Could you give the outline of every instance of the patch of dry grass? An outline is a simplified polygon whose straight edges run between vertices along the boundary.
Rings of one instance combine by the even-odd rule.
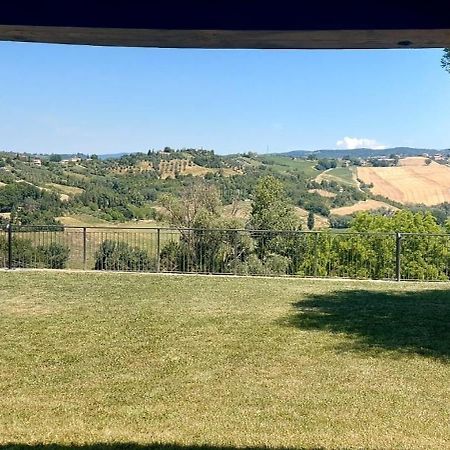
[[[69,186],[55,183],[48,183],[44,186],[59,193],[71,197],[69,196],[74,196],[80,194],[84,192],[84,189],[78,188],[73,186]]]
[[[384,202],[379,201],[371,199],[367,200],[358,202],[354,205],[341,207],[332,209],[331,212],[334,215],[350,215],[357,212],[364,211],[371,211],[383,208],[393,211],[397,211],[397,208]]]

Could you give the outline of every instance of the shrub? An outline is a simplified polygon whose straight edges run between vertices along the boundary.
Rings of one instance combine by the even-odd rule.
[[[334,215],[330,216],[330,227],[336,229],[344,229],[349,228],[350,224],[353,219],[354,218],[350,215],[346,215],[342,216],[341,216]]]
[[[263,262],[262,264],[261,260],[257,257],[258,256],[254,254],[249,256],[245,262],[238,262],[236,266],[236,273],[240,275],[263,275],[265,274]]]
[[[275,254],[268,256],[264,262],[254,254],[248,257],[247,261],[238,263],[236,269],[236,273],[242,275],[285,275],[288,271],[291,262],[290,258]]]
[[[19,239],[14,237],[12,241],[12,267],[19,268],[26,268],[35,267],[37,262],[37,255],[36,250],[33,246],[31,240],[25,239]],[[8,243],[6,238],[0,238],[0,261],[6,268],[8,261]]]
[[[193,253],[186,242],[169,241],[162,249],[160,255],[160,262],[161,270],[171,272],[177,271],[186,272],[193,271]]]
[[[5,238],[0,236],[0,267],[6,267],[7,265],[8,254],[7,247],[7,242]]]
[[[155,269],[154,261],[151,260],[146,252],[140,249],[131,246],[125,242],[109,240],[105,240],[100,246],[99,250],[96,253],[95,270],[128,271],[151,271]]]
[[[161,270],[170,272],[178,270],[178,257],[180,249],[179,242],[171,241],[165,245],[161,251],[160,256],[160,262]]]
[[[42,262],[43,267],[53,269],[65,269],[70,253],[70,249],[65,245],[54,242],[46,246],[39,246],[37,249],[40,261]]]
[[[20,239],[13,236],[12,245],[12,267],[17,268],[37,268],[39,267],[55,269],[61,269],[65,268],[69,255],[70,251],[68,247],[62,244],[55,243],[34,247],[31,240],[27,239]],[[8,263],[8,244],[6,238],[0,237],[0,267],[6,267]]]
[[[265,268],[267,274],[280,275],[286,274],[291,263],[290,258],[283,256],[274,254],[268,257],[265,262]]]

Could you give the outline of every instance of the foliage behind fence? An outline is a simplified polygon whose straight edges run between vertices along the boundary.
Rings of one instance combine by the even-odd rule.
[[[272,231],[223,229],[120,228],[34,227],[16,226],[12,229],[0,230],[0,266],[12,268],[53,268],[162,272],[207,273],[246,275],[286,275],[306,277],[343,277],[369,279],[389,279],[450,280],[450,235],[444,234],[383,233]]]

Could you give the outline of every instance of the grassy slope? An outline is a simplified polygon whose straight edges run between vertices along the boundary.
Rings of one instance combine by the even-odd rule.
[[[79,227],[91,227],[124,228],[134,228],[138,227],[149,228],[153,228],[167,226],[167,224],[163,222],[158,222],[154,220],[149,220],[129,221],[121,223],[117,222],[110,222],[89,214],[79,213],[81,214],[73,214],[56,218],[64,225]]]
[[[46,182],[45,187],[60,193],[70,196],[72,196],[80,194],[85,191],[83,189],[71,186],[63,185],[55,183],[47,183]]]
[[[304,173],[308,177],[314,178],[320,172],[313,167],[317,164],[317,161],[311,161],[304,159],[291,159],[290,157],[271,155],[265,155],[261,157],[265,160],[271,161],[275,164],[268,166],[276,171],[281,173],[285,173],[289,170],[298,170]]]
[[[403,284],[239,278],[66,273],[0,273],[0,326],[3,332],[0,347],[0,389],[3,397],[0,412],[0,442],[90,443],[103,442],[179,443],[178,449],[187,444],[321,448],[449,448],[450,330],[450,305],[448,284]]]
[[[320,174],[319,177],[332,181],[335,181],[339,183],[343,183],[355,187],[359,186],[355,179],[353,169],[345,167],[337,167],[339,168],[334,168]]]

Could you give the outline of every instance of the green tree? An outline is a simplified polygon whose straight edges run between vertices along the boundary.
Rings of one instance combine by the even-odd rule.
[[[221,207],[222,205],[219,192],[216,187],[203,181],[196,180],[193,184],[185,187],[179,195],[171,194],[173,193],[163,194],[160,198],[159,203],[164,209],[164,214],[169,222],[173,225],[179,228],[212,228],[221,216]]]
[[[251,218],[249,224],[250,228],[256,230],[295,230],[299,229],[299,222],[295,214],[294,207],[290,202],[285,192],[282,182],[270,175],[260,179],[256,187],[252,203]]]
[[[63,158],[62,157],[60,154],[51,154],[49,158],[49,161],[54,162],[58,162],[62,161]]]
[[[441,60],[441,64],[444,69],[448,72],[450,73],[450,48],[445,48],[444,50],[444,54]]]
[[[314,229],[315,223],[314,213],[311,211],[309,211],[307,221],[307,226],[310,231]]]
[[[270,265],[273,258],[277,255],[284,257],[289,258],[289,266],[286,271],[291,274],[296,272],[298,263],[300,256],[299,252],[301,248],[299,244],[300,235],[293,233],[280,233],[277,231],[295,231],[300,229],[300,223],[295,213],[294,208],[285,192],[282,182],[271,175],[269,175],[260,179],[257,183],[252,202],[251,217],[249,223],[249,228],[256,231],[252,232],[255,243],[255,252],[257,256],[265,266]]]
[[[446,223],[445,224],[445,229],[447,233],[450,233],[450,219],[447,219]]]
[[[353,245],[358,241],[357,253],[361,255],[361,260],[371,270],[366,274],[372,278],[391,277],[393,273],[393,263],[396,247],[394,233],[404,233],[401,238],[401,265],[404,276],[411,279],[448,279],[447,271],[450,261],[450,254],[447,247],[448,236],[441,236],[444,231],[437,223],[435,217],[428,213],[419,212],[415,213],[404,210],[396,212],[393,216],[374,215],[367,213],[359,213],[351,224],[351,231],[361,232],[384,233],[390,234],[373,234],[366,237],[360,236],[354,239]],[[352,254],[353,260],[357,260],[354,249]],[[338,249],[338,253],[342,253],[342,249]]]
[[[169,242],[161,251],[161,265],[167,270],[189,272],[206,272],[210,273],[232,271],[245,259],[250,251],[251,244],[247,236],[241,234],[234,230],[240,225],[237,221],[223,218],[223,210],[218,189],[205,181],[196,179],[193,183],[185,187],[180,195],[170,194],[162,195],[159,203],[164,209],[166,219],[180,230],[180,242]]]

